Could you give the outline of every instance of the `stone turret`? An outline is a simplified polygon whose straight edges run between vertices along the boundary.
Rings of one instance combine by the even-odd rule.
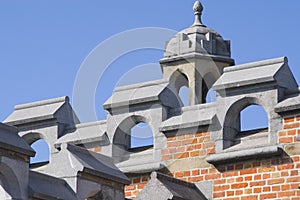
[[[203,8],[202,4],[198,1],[196,1],[193,8],[195,16],[195,21],[191,26],[175,35],[171,40],[167,42],[165,49],[164,58],[160,60],[161,67],[165,78],[169,79],[177,93],[182,86],[187,86],[189,89],[189,104],[192,105],[203,103],[205,103],[206,96],[208,91],[216,80],[218,79],[223,72],[224,67],[230,66],[234,64],[234,61],[231,57],[230,44],[230,40],[224,40],[220,34],[204,25],[201,19]]]

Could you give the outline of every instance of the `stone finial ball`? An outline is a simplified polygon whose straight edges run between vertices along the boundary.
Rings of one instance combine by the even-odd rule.
[[[203,9],[203,7],[201,3],[199,2],[201,1],[196,1],[194,4],[193,9],[195,13],[195,14],[202,13]]]

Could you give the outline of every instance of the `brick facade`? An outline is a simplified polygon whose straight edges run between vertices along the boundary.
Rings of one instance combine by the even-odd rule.
[[[295,116],[284,117],[284,123],[283,130],[278,132],[278,143],[283,145],[284,152],[284,156],[253,160],[247,160],[243,162],[233,163],[216,166],[206,163],[198,163],[202,166],[196,168],[185,166],[185,170],[173,170],[177,168],[170,165],[170,169],[169,175],[182,180],[190,182],[212,181],[213,185],[213,199],[237,200],[268,199],[286,199],[293,200],[300,199],[300,165],[299,142],[296,138],[300,133],[300,116]],[[187,163],[192,158],[203,158],[199,161],[205,162],[205,157],[210,154],[214,154],[214,142],[211,142],[210,132],[200,132],[196,134],[188,134],[177,136],[169,136],[167,139],[167,147],[162,150],[162,159],[172,165],[173,161],[182,161]],[[145,185],[149,179],[149,176],[144,176],[140,177],[132,177],[130,185],[125,187],[125,194],[127,198],[134,198]]]

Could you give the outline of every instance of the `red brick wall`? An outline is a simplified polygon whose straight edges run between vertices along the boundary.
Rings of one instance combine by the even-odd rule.
[[[289,117],[284,119],[284,126],[282,131],[278,132],[278,142],[284,145],[284,149],[289,148],[288,154],[281,157],[255,160],[248,160],[244,162],[234,163],[224,165],[216,167],[207,163],[205,167],[193,168],[182,170],[171,171],[169,175],[185,181],[193,182],[197,182],[205,180],[209,180],[213,181],[213,199],[235,200],[268,199],[279,199],[300,200],[300,191],[298,188],[300,185],[300,159],[299,150],[295,149],[297,144],[296,135],[300,133],[300,116]],[[168,137],[167,142],[167,148],[162,150],[162,159],[168,162],[175,160],[187,160],[194,157],[198,157],[205,159],[206,156],[215,152],[214,144],[211,140],[209,131],[195,134],[189,134],[178,136]],[[150,177],[132,177],[130,185],[125,187],[125,194],[127,198],[134,198],[145,185]]]
[[[138,195],[138,194],[145,186],[149,180],[150,178],[150,176],[139,176],[137,177],[131,177],[131,181],[130,185],[126,186],[125,187],[125,197],[130,199],[133,198]]]
[[[210,132],[199,132],[201,133],[193,134],[189,134],[177,136],[169,137],[167,139],[167,148],[162,150],[162,160],[164,161],[174,159],[182,159],[191,157],[208,156],[206,155],[215,153],[215,146],[214,142],[211,142],[210,136]]]
[[[282,144],[289,143],[293,143],[297,142],[297,138],[296,140],[297,135],[300,135],[300,116],[291,116],[293,117],[288,117],[284,119],[284,125],[283,130],[278,133],[279,137],[279,143]]]

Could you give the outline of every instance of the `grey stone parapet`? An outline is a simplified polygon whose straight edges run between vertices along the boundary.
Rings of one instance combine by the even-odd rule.
[[[163,122],[159,129],[160,131],[164,132],[182,129],[194,128],[196,127],[207,126],[212,124],[216,113],[215,108],[216,107],[215,103],[210,103],[208,104],[203,104],[185,107],[171,110],[170,112],[172,112],[176,115],[176,113],[181,112],[181,114],[180,115],[174,116]]]
[[[138,165],[133,165],[123,166],[119,164],[116,164],[117,167],[124,173],[148,173],[150,171],[163,169],[165,166],[160,162],[149,162],[149,160],[145,161],[150,163],[145,163]]]
[[[109,144],[109,140],[106,134],[107,128],[106,124],[106,120],[102,120],[102,121],[91,122],[87,123],[77,124],[76,126],[66,130],[67,134],[66,134],[57,140],[54,144],[55,148],[60,148],[60,146],[64,143],[68,143],[76,145],[85,145],[85,146],[91,143],[97,143],[97,145],[104,145]]]
[[[4,122],[10,125],[16,125],[14,126],[24,125],[30,123],[38,123],[49,120],[55,120],[60,122],[64,124],[70,124],[68,125],[79,123],[79,121],[69,103],[69,97],[65,96],[61,97],[52,99],[39,101],[15,106],[15,110],[11,115],[6,118]]]
[[[256,62],[248,63],[234,66],[225,68],[224,71],[224,72],[228,72],[241,70],[254,68],[269,65],[278,64],[282,63],[286,63],[288,62],[288,58],[286,57],[280,57],[278,58],[270,59]]]
[[[295,90],[298,86],[296,81],[288,65],[288,61],[286,57],[272,59],[240,65],[225,68],[224,73],[216,82],[213,87],[214,90],[219,91],[224,89],[228,90],[236,88],[238,89],[243,86],[252,87],[257,87],[258,84],[268,84],[268,85],[272,84],[278,88],[284,88],[284,90]]]
[[[176,98],[175,94],[168,88],[169,80],[161,79],[159,80],[151,81],[144,83],[134,84],[126,86],[118,87],[115,90],[113,94],[103,105],[104,109],[108,110],[111,109],[118,109],[122,107],[132,106],[134,105],[150,103],[157,103],[168,106],[172,107],[173,104],[177,104],[172,101]]]

